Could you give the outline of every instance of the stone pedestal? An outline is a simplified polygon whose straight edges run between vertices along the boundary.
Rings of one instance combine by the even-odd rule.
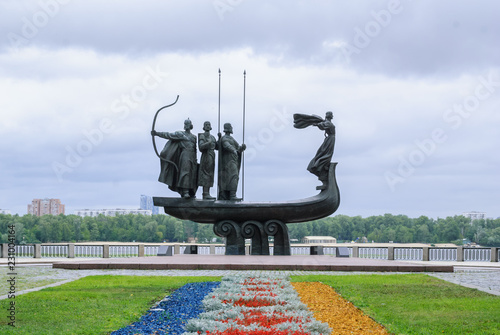
[[[269,236],[274,236],[274,255],[290,255],[290,245],[288,231],[286,224],[278,220],[269,220],[263,223],[255,220],[246,221],[242,223],[229,220],[224,220],[214,224],[214,233],[217,235],[226,239],[226,255],[245,255],[245,239],[251,239],[251,246],[250,255],[269,255]]]

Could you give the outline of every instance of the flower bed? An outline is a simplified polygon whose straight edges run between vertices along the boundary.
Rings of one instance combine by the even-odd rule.
[[[313,335],[330,334],[330,330],[327,325],[314,319],[313,315],[308,309],[306,305],[301,302],[298,295],[289,282],[284,276],[264,276],[249,277],[242,275],[223,277],[222,284],[203,300],[203,307],[205,311],[199,315],[197,319],[192,319],[187,322],[185,335],[211,334],[220,335],[260,334],[297,335],[309,334]]]
[[[112,333],[113,335],[134,334],[235,335],[255,334],[260,335],[315,335],[330,334],[332,328],[334,334],[387,334],[385,328],[378,324],[336,293],[331,287],[317,282],[297,283],[291,284],[287,277],[279,275],[233,275],[222,278],[221,283],[212,282],[187,284],[174,292],[151,309],[136,323]]]

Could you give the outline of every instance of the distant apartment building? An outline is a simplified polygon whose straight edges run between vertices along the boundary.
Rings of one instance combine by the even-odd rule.
[[[2,209],[0,209],[0,214],[7,214],[5,215],[10,214],[11,214],[10,210]]]
[[[302,240],[302,242],[307,244],[314,243],[322,244],[329,243],[336,243],[336,238],[329,236],[305,236]]]
[[[130,214],[143,215],[152,216],[152,210],[132,209],[82,209],[80,210],[75,210],[73,214],[83,217],[96,217],[100,215],[109,216],[125,215]]]
[[[44,199],[33,199],[31,204],[28,205],[27,213],[37,216],[50,215],[54,215],[65,214],[65,205],[61,203],[60,199],[50,199],[46,198]]]
[[[470,219],[471,223],[471,225],[473,221],[479,219],[486,219],[486,213],[484,212],[470,211],[472,212],[466,212],[462,213],[462,215]]]
[[[159,213],[159,207],[155,206],[154,207],[152,196],[142,195],[140,197],[140,209],[145,210],[150,210],[152,211],[152,215],[158,215]]]

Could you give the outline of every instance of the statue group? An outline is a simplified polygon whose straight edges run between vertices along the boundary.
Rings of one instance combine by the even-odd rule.
[[[215,150],[219,153],[218,175],[218,184],[219,188],[217,200],[241,201],[236,195],[243,152],[246,148],[245,144],[241,145],[231,136],[233,129],[230,123],[224,124],[224,137],[219,132],[217,140],[210,132],[212,130],[210,121],[204,122],[203,133],[198,134],[198,138],[192,134],[193,125],[190,119],[184,121],[184,131],[170,132],[161,132],[151,131],[151,135],[160,137],[168,140],[160,154],[161,168],[158,180],[168,185],[171,190],[179,193],[182,198],[189,199],[194,198],[198,187],[202,187],[203,191],[202,195],[204,200],[216,200],[210,194],[210,188],[214,185],[215,163],[216,159]],[[199,165],[197,161],[197,141],[201,155]]]
[[[184,120],[184,131],[170,132],[158,132],[153,129],[159,111],[174,104],[158,109],[154,119],[151,134],[153,138],[153,146],[161,162],[159,181],[168,185],[171,190],[179,193],[181,197],[153,197],[154,205],[163,207],[166,214],[182,219],[213,225],[214,234],[226,239],[225,255],[246,255],[246,241],[251,240],[251,255],[271,255],[269,237],[273,237],[272,254],[277,255],[291,255],[287,224],[314,220],[330,215],[336,211],[340,202],[340,194],[335,178],[335,168],[337,163],[331,163],[335,142],[335,127],[332,121],[333,113],[328,111],[324,118],[316,115],[294,114],[294,127],[301,129],[314,126],[324,133],[324,140],[308,165],[307,170],[317,176],[323,185],[317,187],[320,193],[309,198],[280,202],[246,202],[236,196],[238,186],[243,155],[246,148],[245,144],[240,145],[232,136],[234,130],[229,122],[223,125],[223,134],[211,135],[211,123],[207,121],[203,123],[203,132],[196,135],[192,133],[193,125],[191,120]],[[168,140],[160,154],[156,148],[155,136]],[[210,191],[214,184],[216,170],[218,174],[218,190],[216,198],[211,196]],[[203,200],[194,200],[198,186],[203,188]]]

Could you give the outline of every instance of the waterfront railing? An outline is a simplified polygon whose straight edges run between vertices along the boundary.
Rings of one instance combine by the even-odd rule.
[[[338,255],[338,248],[343,248],[349,257],[360,258],[390,260],[421,261],[487,262],[498,262],[500,257],[500,248],[496,247],[489,248],[483,247],[444,247],[426,246],[418,247],[401,244],[394,246],[372,246],[360,244],[328,245],[295,244],[291,245],[291,255],[328,255],[333,256]],[[197,244],[177,243],[145,244],[141,243],[133,244],[109,244],[83,243],[57,244],[43,243],[45,244],[16,245],[14,256],[20,258],[107,258],[146,257],[157,256],[161,246],[169,246],[172,250],[172,255],[186,253],[193,250],[200,255],[225,255],[225,244]],[[2,258],[9,258],[8,244],[3,243],[1,247]],[[246,254],[251,254],[251,245],[246,245]],[[274,249],[271,243],[269,255],[273,255]]]

